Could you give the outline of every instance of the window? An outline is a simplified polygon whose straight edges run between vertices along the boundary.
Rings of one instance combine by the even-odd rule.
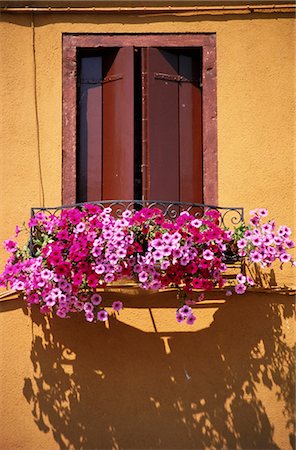
[[[206,203],[216,203],[217,196],[215,65],[215,40],[213,35],[175,35],[105,36],[101,35],[79,36],[68,36],[64,37],[63,73],[63,203],[116,199],[140,199]]]

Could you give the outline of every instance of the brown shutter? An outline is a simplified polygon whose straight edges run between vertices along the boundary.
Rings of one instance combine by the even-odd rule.
[[[202,203],[203,199],[202,156],[202,98],[199,80],[200,72],[201,53],[196,49],[192,51],[178,49],[169,51],[155,48],[143,49],[143,91],[142,95],[143,103],[143,124],[142,128],[143,140],[143,198],[148,199],[156,199]]]
[[[143,126],[142,130],[143,146],[143,198],[153,200],[179,200],[179,143],[178,120],[178,83],[175,78],[178,74],[178,56],[170,52],[164,50],[153,48],[143,48],[142,53],[143,102]]]
[[[200,68],[198,51],[196,48],[193,55],[179,55],[179,73],[182,78],[179,87],[179,120],[180,162],[180,202],[188,202],[203,203],[203,175],[202,154],[202,97],[199,79]]]
[[[104,55],[103,64],[103,186],[102,199],[133,199],[134,193],[134,78],[133,47],[124,47],[119,49],[113,49]]]
[[[79,105],[79,131],[78,135],[79,139],[78,145],[79,151],[77,157],[77,202],[100,200],[102,195],[101,190],[102,164],[102,87],[101,83],[102,77],[102,60],[101,56],[90,55],[81,57],[80,70],[80,87],[78,95]]]

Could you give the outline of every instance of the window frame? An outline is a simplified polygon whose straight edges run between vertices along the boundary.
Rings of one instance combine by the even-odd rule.
[[[218,175],[217,152],[217,93],[216,46],[216,35],[212,33],[205,34],[118,34],[114,35],[100,34],[63,34],[62,43],[62,107],[63,111],[62,130],[62,202],[64,206],[76,203],[76,163],[77,121],[77,61],[78,49],[86,48],[93,49],[97,48],[134,46],[139,47],[202,47],[202,119],[203,175],[203,194],[205,204],[214,205],[218,204]]]

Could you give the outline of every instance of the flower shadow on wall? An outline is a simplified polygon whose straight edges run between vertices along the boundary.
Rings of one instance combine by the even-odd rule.
[[[294,434],[294,350],[285,343],[283,324],[294,315],[293,300],[291,296],[276,294],[272,296],[249,293],[244,296],[233,296],[221,305],[218,294],[211,293],[210,303],[197,305],[197,315],[202,317],[210,306],[215,309],[214,319],[210,326],[198,331],[177,331],[172,321],[172,332],[144,332],[123,323],[114,316],[109,319],[110,329],[87,323],[78,315],[68,322],[55,316],[51,319],[40,315],[36,308],[32,308],[33,336],[31,356],[35,378],[25,378],[23,393],[31,407],[34,419],[41,432],[51,432],[60,448],[90,450],[108,448],[144,449],[251,448],[279,448],[278,439],[280,434],[288,449]],[[139,308],[166,308],[172,306],[171,293],[149,295]],[[269,411],[270,394],[279,415],[283,418],[281,425],[273,423]],[[269,394],[267,403],[259,394],[262,389]],[[164,336],[171,350],[165,352]],[[131,301],[126,294],[125,303]]]

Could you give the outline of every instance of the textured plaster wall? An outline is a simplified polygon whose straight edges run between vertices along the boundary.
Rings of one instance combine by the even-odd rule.
[[[3,14],[1,18],[0,39],[1,158],[1,194],[0,211],[1,225],[0,240],[10,237],[15,224],[27,219],[31,205],[40,207],[42,198],[41,189],[43,184],[46,206],[61,204],[61,171],[62,63],[62,33],[84,33],[215,32],[217,36],[218,106],[218,136],[219,204],[242,206],[248,210],[258,206],[268,208],[271,215],[279,221],[295,228],[295,157],[295,18],[276,15],[255,15],[252,20],[244,16],[220,16],[207,21],[199,16],[174,15],[143,16],[109,15],[40,15],[35,17],[36,54],[37,105],[39,118],[41,174],[38,162],[37,134],[35,104],[31,16]],[[277,284],[296,285],[292,271],[277,272]],[[0,259],[2,268],[6,256],[1,249]]]
[[[171,294],[130,298],[129,294],[123,293],[119,296],[126,301],[126,310],[119,318],[111,320],[109,329],[84,323],[78,318],[63,321],[57,318],[47,323],[35,312],[31,320],[18,299],[1,302],[1,433],[1,449],[10,449],[179,448],[292,448],[294,401],[294,359],[293,296],[273,294],[250,294],[225,300],[218,293],[198,308],[198,318],[195,328],[183,328],[175,323],[173,309],[176,305]],[[222,16],[211,19],[184,15],[132,16],[43,15],[35,17],[37,101],[39,118],[41,171],[46,205],[61,204],[62,33],[213,32],[217,33],[219,204],[244,206],[248,210],[257,206],[266,206],[277,220],[296,229],[295,212],[295,18],[285,16],[258,15],[253,18]],[[31,17],[2,14],[0,30],[0,98],[1,102],[0,133],[1,139],[0,240],[11,237],[15,224],[28,219],[30,207],[41,205],[41,182],[37,150]],[[294,275],[288,269],[276,272],[277,284],[295,285]],[[6,255],[2,250],[0,261],[2,269]],[[143,307],[130,308],[134,303]]]
[[[113,298],[121,298],[127,307],[117,317],[113,316],[106,327],[102,324],[90,324],[77,316],[68,320],[56,318],[47,321],[35,310],[29,316],[21,300],[15,299],[0,303],[1,337],[2,346],[0,366],[1,386],[1,418],[0,447],[5,450],[106,449],[276,449],[287,450],[293,448],[294,421],[295,357],[294,301],[292,296],[275,294],[253,294],[225,299],[217,293],[211,296],[196,308],[197,320],[193,327],[176,324],[174,309],[177,305],[175,293],[145,294],[127,291],[105,293],[104,298],[109,305]]]

